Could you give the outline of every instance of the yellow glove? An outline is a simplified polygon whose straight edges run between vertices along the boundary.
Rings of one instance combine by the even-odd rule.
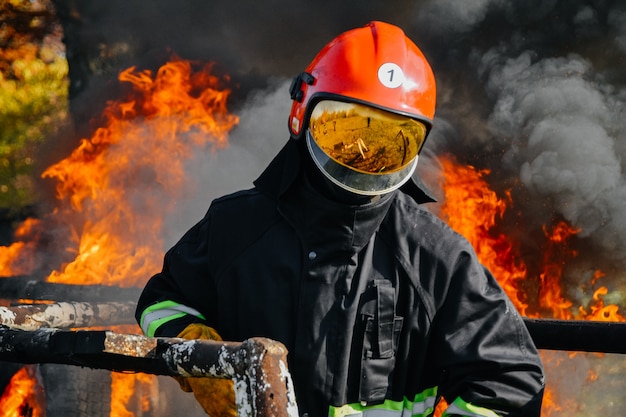
[[[212,417],[236,417],[237,413],[233,383],[233,381],[229,379],[202,377],[174,377],[178,382],[182,390],[186,392],[193,392],[194,396],[206,413]],[[191,323],[177,336],[186,339],[222,340],[218,333],[211,327],[198,323]]]

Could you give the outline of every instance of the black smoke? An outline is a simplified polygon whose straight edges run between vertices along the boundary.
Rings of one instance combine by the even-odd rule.
[[[492,169],[491,181],[495,187],[512,188],[517,220],[533,243],[536,232],[556,219],[564,219],[579,230],[578,241],[579,259],[567,270],[573,288],[570,295],[576,298],[579,284],[588,279],[591,270],[600,269],[607,273],[604,283],[616,290],[622,289],[626,262],[626,180],[625,173],[626,128],[624,101],[626,94],[626,45],[626,4],[612,1],[553,1],[519,2],[489,1],[456,2],[440,1],[424,4],[414,26],[433,55],[435,67],[441,69],[440,115],[445,129],[431,139],[430,144],[439,151],[451,151],[470,163]],[[616,292],[614,300],[622,298]]]
[[[54,0],[64,26],[73,85],[73,113],[81,134],[105,101],[119,94],[118,71],[130,66],[154,70],[175,55],[191,60],[217,63],[216,69],[231,77],[232,109],[242,116],[241,125],[232,132],[230,150],[189,162],[192,177],[214,179],[204,183],[210,196],[248,185],[287,138],[287,117],[290,104],[287,89],[291,77],[302,70],[328,41],[342,31],[379,19],[398,25],[418,44],[433,65],[438,85],[438,105],[434,129],[422,155],[419,171],[439,194],[437,155],[454,153],[461,162],[492,170],[489,180],[496,191],[512,190],[513,206],[506,232],[518,236],[527,251],[536,251],[536,242],[542,238],[542,227],[562,218],[581,230],[576,240],[581,257],[568,268],[575,288],[598,268],[607,274],[605,281],[620,289],[626,260],[626,182],[624,172],[625,137],[624,98],[626,94],[626,4],[619,1],[550,0],[510,1],[499,0],[363,1],[206,1],[199,0],[140,2],[81,2]],[[200,212],[206,201],[192,200],[185,211]],[[171,227],[173,237],[181,231],[176,224]]]

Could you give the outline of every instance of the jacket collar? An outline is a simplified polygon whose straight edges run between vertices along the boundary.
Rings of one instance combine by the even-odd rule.
[[[262,192],[271,198],[276,202],[288,190],[295,181],[299,174],[303,164],[296,139],[289,139],[288,141],[270,163],[258,178],[254,181],[254,185]],[[400,190],[411,197],[419,204],[435,202],[435,198],[418,177],[415,175],[401,187]]]

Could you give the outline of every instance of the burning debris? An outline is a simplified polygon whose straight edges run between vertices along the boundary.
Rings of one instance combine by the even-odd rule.
[[[18,372],[14,374],[9,384],[0,398],[0,409],[4,415],[11,417],[19,417],[23,416],[34,417],[40,417],[45,416],[45,403],[41,378],[36,365],[29,365],[21,368]]]
[[[45,329],[29,332],[0,327],[0,359],[24,363],[56,363],[119,371],[129,371],[171,376],[232,378],[235,382],[239,417],[256,417],[273,416],[294,417],[298,416],[291,377],[286,367],[286,349],[278,342],[260,338],[247,340],[241,343],[159,338],[148,338],[136,335],[120,334],[103,331],[90,331],[72,332],[55,329]]]
[[[504,215],[511,202],[510,191],[505,199],[501,199],[490,188],[484,177],[490,172],[486,170],[480,171],[471,166],[459,166],[453,157],[443,155],[439,158],[443,168],[445,201],[441,208],[441,216],[456,230],[468,238],[476,250],[482,262],[495,275],[519,311],[524,315],[530,317],[545,317],[570,320],[626,321],[625,317],[618,313],[619,305],[605,306],[602,297],[608,293],[607,287],[597,284],[603,275],[602,271],[596,270],[591,285],[593,289],[593,296],[587,306],[579,306],[578,310],[573,309],[573,302],[563,294],[562,281],[565,266],[576,259],[578,252],[569,248],[569,240],[580,232],[563,220],[555,224],[551,231],[544,227],[544,243],[541,249],[540,272],[535,276],[529,275],[529,270],[520,251],[519,243],[503,233],[498,232],[497,223]]]
[[[220,80],[210,74],[210,65],[192,72],[192,63],[176,60],[163,66],[154,77],[147,71],[139,72],[129,69],[120,75],[120,79],[131,84],[135,95],[124,101],[112,102],[106,113],[106,122],[90,139],[84,139],[69,157],[49,167],[42,175],[57,180],[59,207],[36,221],[26,220],[34,232],[20,234],[21,240],[0,250],[2,258],[21,259],[19,263],[4,263],[6,275],[28,275],[45,268],[37,264],[37,238],[50,235],[58,227],[70,235],[66,254],[58,258],[68,260],[64,264],[48,266],[53,270],[44,283],[12,277],[1,281],[4,287],[34,300],[45,296],[52,301],[73,299],[77,302],[61,302],[13,307],[2,311],[3,323],[15,326],[89,326],[102,325],[122,329],[119,324],[134,323],[127,331],[134,333],[139,332],[132,313],[139,285],[160,265],[163,247],[162,216],[175,209],[177,200],[185,197],[181,183],[185,180],[184,162],[200,149],[216,150],[226,145],[226,134],[237,122],[237,117],[228,113],[225,106],[229,91],[216,89]],[[133,386],[143,377],[134,375],[112,374],[111,379],[111,415],[129,414],[125,401],[131,401]],[[133,302],[123,303],[114,300],[129,298],[129,293],[134,293]],[[79,380],[77,370],[65,380]],[[48,401],[48,413],[53,417],[53,404]],[[111,298],[98,304],[104,292]],[[68,410],[60,408],[55,414],[62,415]],[[19,266],[15,271],[9,270],[11,264]],[[89,302],[78,302],[86,297],[93,299]],[[11,291],[5,291],[1,297],[8,297]],[[126,295],[118,287],[127,287]]]
[[[183,198],[184,162],[196,152],[208,146],[211,151],[226,147],[226,134],[239,120],[225,110],[228,91],[214,89],[220,81],[210,74],[210,65],[193,74],[191,63],[178,60],[164,65],[153,78],[149,71],[135,72],[132,68],[120,73],[120,80],[132,84],[135,95],[122,102],[111,103],[106,113],[106,125],[97,129],[92,138],[82,140],[69,157],[47,168],[41,176],[55,180],[59,207],[38,221],[45,228],[63,226],[71,237],[66,250],[75,256],[60,268],[51,273],[45,281],[61,283],[139,286],[160,266],[162,251],[162,218],[175,209],[177,200]],[[4,247],[0,253],[5,258],[22,259],[32,254],[32,247],[19,240],[15,245]],[[31,273],[22,265],[17,271],[3,271],[8,275]]]

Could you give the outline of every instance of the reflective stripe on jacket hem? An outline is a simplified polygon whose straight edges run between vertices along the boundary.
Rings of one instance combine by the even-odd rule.
[[[188,314],[202,319],[206,318],[198,311],[190,307],[168,300],[156,303],[146,308],[141,315],[140,326],[145,336],[152,337],[155,335],[157,329],[164,324],[170,321],[184,316]]]
[[[412,401],[405,397],[403,401],[398,401],[386,400],[381,404],[369,406],[358,403],[344,405],[340,407],[335,407],[331,406],[329,409],[329,417],[424,417],[430,415],[434,409],[437,396],[437,391],[438,387],[432,387],[416,395]]]
[[[450,416],[477,417],[501,417],[492,410],[477,406],[470,403],[466,402],[459,397],[457,397],[451,405],[447,408],[443,414],[443,417]]]

